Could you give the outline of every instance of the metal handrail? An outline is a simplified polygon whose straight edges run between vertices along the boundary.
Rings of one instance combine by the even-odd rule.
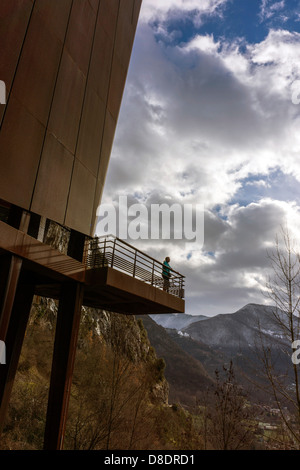
[[[84,252],[84,262],[87,269],[92,269],[104,267],[110,267],[118,270],[130,275],[135,278],[139,279],[160,289],[166,290],[171,294],[184,299],[184,288],[185,276],[170,268],[170,276],[168,280],[164,279],[162,275],[164,265],[160,262],[124,241],[112,235],[105,235],[100,237],[96,237],[87,241]]]

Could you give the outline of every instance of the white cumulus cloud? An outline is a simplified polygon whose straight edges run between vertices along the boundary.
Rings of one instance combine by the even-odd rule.
[[[190,41],[172,44],[167,40],[157,40],[157,28],[174,14],[183,16],[196,11],[198,15],[218,14],[226,0],[196,1],[171,0],[164,2],[145,0],[138,29],[105,186],[103,201],[108,202],[124,194],[132,198],[132,202],[144,201],[148,208],[152,202],[200,203],[205,205],[205,243],[203,249],[187,259],[187,251],[174,243],[146,243],[144,247],[152,256],[162,259],[169,253],[177,269],[187,275],[187,313],[217,313],[222,304],[225,310],[238,309],[248,302],[261,300],[260,285],[267,269],[266,248],[272,243],[281,224],[288,219],[297,231],[299,226],[300,136],[300,106],[292,101],[293,83],[300,78],[300,33],[271,29],[263,40],[255,44],[249,44],[239,39],[214,38],[213,34],[195,34]],[[279,10],[283,2],[264,2],[263,12]],[[155,27],[149,22],[156,18]],[[245,200],[238,200],[242,193]]]

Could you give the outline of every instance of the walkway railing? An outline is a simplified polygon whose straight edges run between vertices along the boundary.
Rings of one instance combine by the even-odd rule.
[[[170,276],[168,281],[162,278],[163,264],[124,241],[116,237],[109,235],[110,236],[96,237],[87,242],[84,255],[84,262],[87,268],[91,268],[110,267],[122,272],[160,289],[166,290],[171,294],[184,299],[184,283],[185,277],[171,268],[170,271]]]

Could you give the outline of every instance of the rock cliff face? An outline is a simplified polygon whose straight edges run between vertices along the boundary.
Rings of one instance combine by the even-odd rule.
[[[83,349],[92,338],[100,339],[101,343],[127,358],[134,364],[142,366],[152,369],[154,380],[150,385],[152,398],[156,401],[166,404],[168,403],[169,385],[164,375],[165,362],[157,356],[156,353],[150,342],[142,321],[133,315],[123,315],[103,310],[94,309],[87,307],[83,307],[82,310],[80,331],[78,341],[78,348]],[[32,317],[40,322],[42,321],[50,330],[54,330],[55,326],[57,310],[57,302],[51,299],[41,298],[35,298],[32,310]]]
[[[157,379],[151,386],[152,397],[157,401],[166,404],[168,403],[169,387],[168,383],[164,375],[164,361],[157,357],[156,353],[150,342],[142,321],[140,319],[136,319],[134,315],[123,315],[103,310],[98,310],[84,307],[82,315],[82,328],[90,328],[93,333],[99,336],[105,344],[127,357],[134,363],[144,364],[147,367],[151,367],[157,370]],[[79,337],[79,348],[81,339]]]

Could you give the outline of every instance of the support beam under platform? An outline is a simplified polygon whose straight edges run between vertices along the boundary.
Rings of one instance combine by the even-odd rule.
[[[78,283],[69,283],[63,286],[59,303],[53,357],[46,423],[44,442],[44,450],[61,450],[63,447],[63,443],[68,407],[77,343],[80,321],[83,293],[83,286]]]
[[[184,299],[180,298],[158,288],[126,274],[108,267],[87,270],[85,276],[83,305],[88,307],[107,310],[123,314],[151,314],[174,313],[183,313],[185,310],[185,303]],[[36,294],[43,297],[59,298],[61,288],[61,284],[45,284],[47,283],[36,286]]]
[[[34,285],[28,284],[25,273],[21,272],[13,301],[13,305],[10,316],[9,322],[6,326],[6,334],[5,338],[6,348],[6,364],[0,366],[0,434],[3,427],[15,377],[20,356],[31,307],[34,294]]]

